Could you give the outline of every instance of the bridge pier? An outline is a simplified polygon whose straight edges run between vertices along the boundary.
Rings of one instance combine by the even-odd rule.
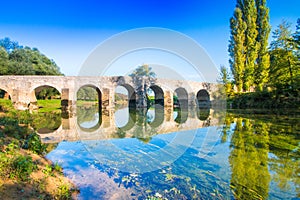
[[[164,94],[164,107],[173,107],[173,93],[170,91],[165,91]]]
[[[75,95],[71,95],[70,93],[71,93],[69,88],[62,88],[61,93],[61,102],[62,110],[63,112],[67,112],[71,111],[72,113],[73,107],[73,103],[75,106],[75,101],[71,98],[70,97]]]
[[[109,109],[114,107],[114,91],[111,89],[105,88],[103,89],[102,90],[102,109]]]
[[[15,108],[15,109],[20,110],[28,110],[31,102],[30,95],[26,90],[20,89],[13,89],[12,96],[12,102]]]

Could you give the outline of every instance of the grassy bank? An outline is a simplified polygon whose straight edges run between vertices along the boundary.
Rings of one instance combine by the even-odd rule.
[[[39,108],[38,112],[42,112],[41,113],[45,112],[60,111],[61,107],[61,100],[59,99],[54,99],[50,100],[38,100],[37,103]]]
[[[56,146],[51,145],[46,145],[41,143],[39,137],[31,127],[30,124],[33,122],[34,118],[29,112],[23,111],[15,111],[10,101],[2,100],[0,102],[0,199],[71,199],[75,190],[72,184],[63,174],[60,166],[45,159],[44,155]]]

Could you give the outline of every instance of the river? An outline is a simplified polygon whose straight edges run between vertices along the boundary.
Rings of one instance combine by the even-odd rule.
[[[63,167],[65,175],[71,179],[80,190],[78,199],[300,199],[300,114],[281,113],[268,114],[260,111],[232,111],[225,113],[218,113],[211,110],[168,110],[161,108],[152,108],[148,110],[136,111],[126,108],[98,113],[98,108],[91,106],[78,108],[75,116],[70,119],[55,117],[50,119],[61,120],[62,125],[55,131],[45,127],[39,127],[43,141],[49,143],[57,143],[57,147],[48,154],[47,158]],[[60,124],[54,122],[49,124]]]

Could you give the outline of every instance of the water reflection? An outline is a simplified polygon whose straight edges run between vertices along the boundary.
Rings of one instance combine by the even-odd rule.
[[[102,120],[102,116],[101,109],[99,109],[98,105],[90,105],[88,106],[78,106],[76,110],[77,119],[77,123],[80,129],[84,131],[91,132],[97,130],[101,126]]]
[[[40,134],[46,134],[51,133],[57,130],[61,125],[62,118],[60,112],[52,112],[48,113],[36,113],[34,117],[32,123],[33,128]]]
[[[227,113],[226,117],[220,113],[216,113],[204,108],[198,109],[159,109],[155,107],[150,109],[133,110],[126,108],[120,110],[102,112],[102,122],[99,128],[88,133],[80,131],[73,135],[65,130],[64,137],[69,134],[69,142],[65,141],[59,143],[58,147],[47,156],[54,162],[60,163],[63,167],[67,176],[71,178],[81,191],[78,198],[108,199],[113,196],[118,199],[138,199],[153,198],[182,199],[300,199],[300,148],[300,119],[295,116],[257,115],[250,115]],[[84,112],[86,119],[78,116],[68,119],[76,121],[75,125],[79,125],[92,129],[98,115],[96,110]],[[219,124],[221,116],[225,117],[225,124]],[[87,124],[89,118],[91,123]],[[85,113],[89,113],[90,117]]]

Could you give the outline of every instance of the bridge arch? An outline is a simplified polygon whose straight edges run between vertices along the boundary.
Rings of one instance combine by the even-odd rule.
[[[60,89],[50,85],[46,84],[44,85],[36,86],[38,87],[34,88],[35,99],[36,97],[37,99],[39,94],[41,96],[39,97],[43,99],[46,98],[46,95],[48,98],[47,94],[45,94],[42,96],[43,95],[39,93],[41,92],[45,89],[54,89],[53,93],[54,92],[58,92],[60,97],[61,93]]]
[[[198,107],[210,107],[210,97],[209,93],[206,89],[202,89],[198,91],[196,96],[197,102]]]
[[[189,107],[188,106],[188,93],[186,89],[182,87],[178,87],[180,88],[175,89],[174,94],[174,104],[175,108],[177,106],[183,108]]]
[[[48,85],[48,83],[46,84],[39,84],[33,85],[30,91],[29,95],[29,99],[30,101],[28,105],[28,108],[32,110],[32,109],[36,109],[40,108],[38,106],[37,99],[40,99],[45,100],[50,98],[51,99],[60,99],[61,101],[61,95],[62,93],[61,88],[57,87],[57,86],[50,83]]]
[[[92,84],[84,84],[86,85],[82,85],[77,89],[76,94],[76,102],[77,100],[81,100],[88,101],[97,100],[99,110],[101,110],[102,100],[102,93],[98,87]]]
[[[164,106],[164,92],[163,90],[160,86],[156,85],[152,85],[149,87],[154,93],[154,103],[157,104]]]
[[[12,97],[10,92],[6,89],[2,88],[0,88],[0,99],[11,99],[11,97]]]
[[[132,108],[135,108],[136,106],[136,92],[134,88],[134,87],[129,84],[125,83],[121,84],[118,84],[116,87],[116,88],[121,87],[125,88],[127,90],[127,94],[128,106]]]

